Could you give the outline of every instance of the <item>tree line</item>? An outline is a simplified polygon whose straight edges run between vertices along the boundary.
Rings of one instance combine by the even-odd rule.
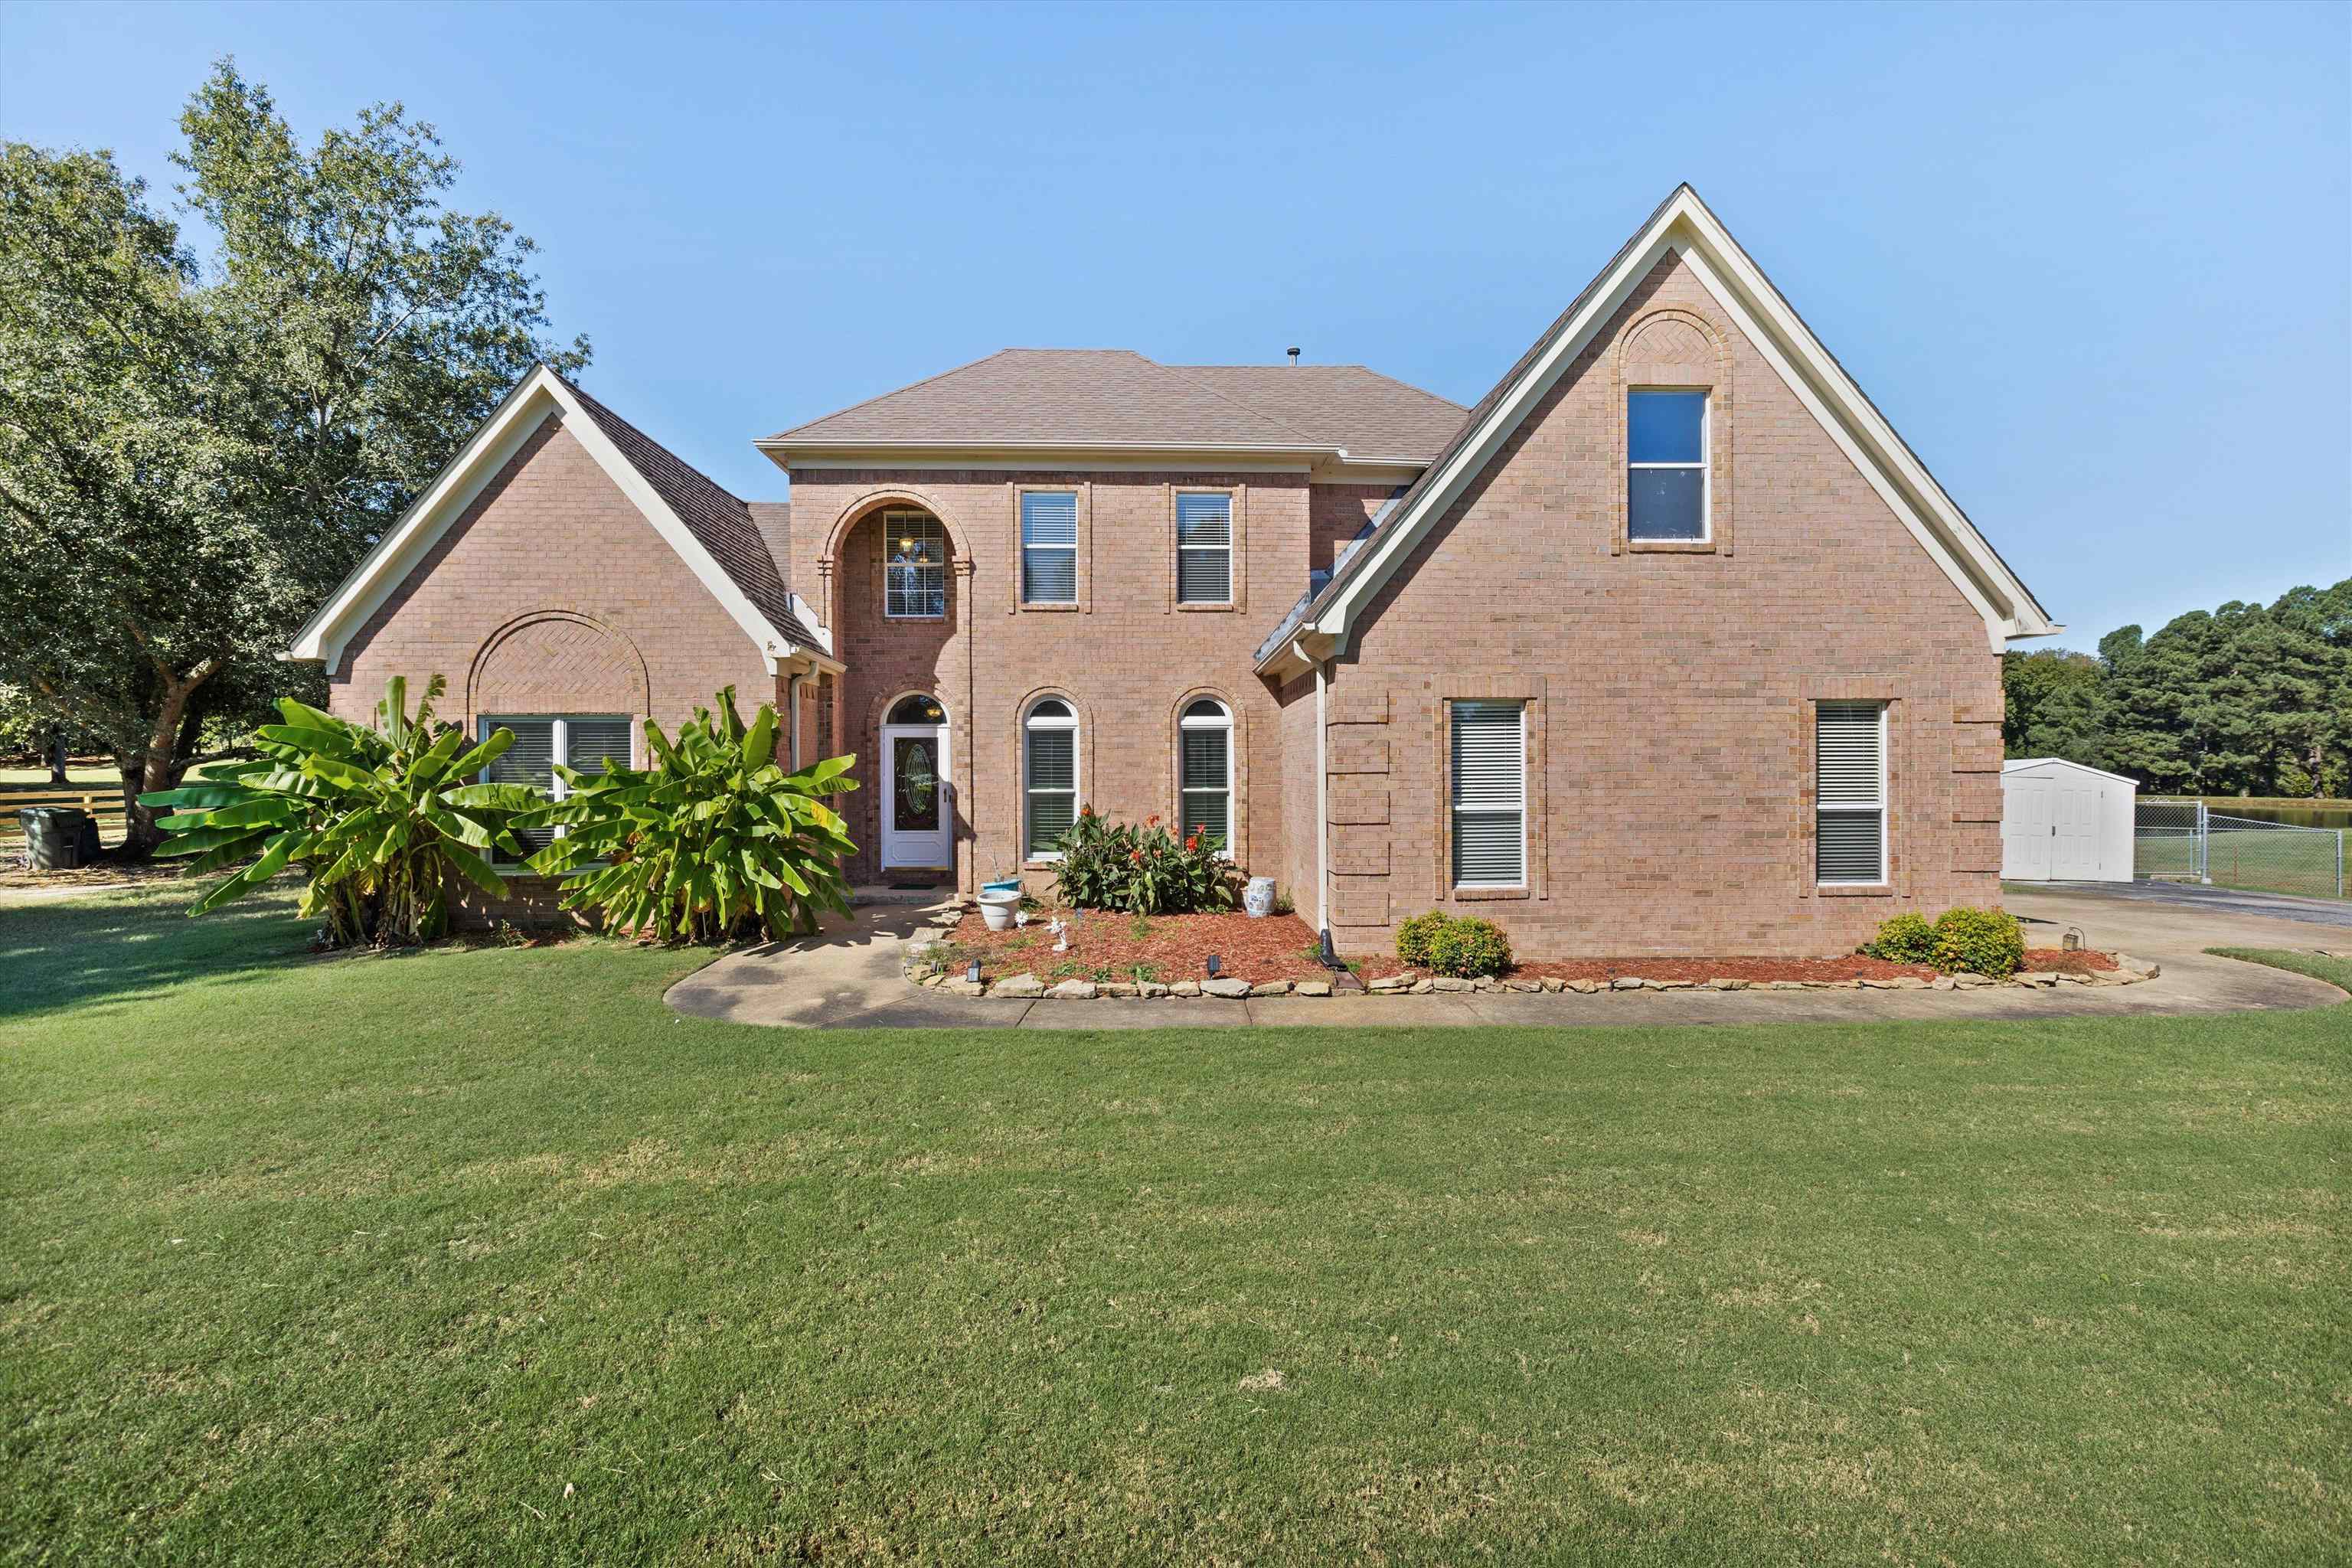
[[[0,728],[94,741],[121,772],[131,856],[151,851],[159,837],[138,795],[176,788],[188,767],[266,721],[277,695],[324,699],[321,672],[276,659],[302,623],[535,361],[573,372],[588,361],[588,342],[551,341],[530,241],[496,213],[463,214],[444,205],[459,170],[430,126],[381,103],[303,146],[261,87],[222,59],[184,106],[176,204],[165,211],[103,151],[52,150],[0,140]]]
[[[2235,601],[2179,616],[2150,637],[2132,624],[2101,637],[2095,655],[2060,649],[2003,655],[2004,739],[2009,757],[2063,757],[2132,777],[2152,794],[2324,797],[2352,794],[2352,577],[2324,589],[2299,585],[2267,605]]]

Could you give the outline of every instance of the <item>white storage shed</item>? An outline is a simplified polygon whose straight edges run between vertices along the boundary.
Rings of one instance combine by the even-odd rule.
[[[2133,875],[2137,783],[2131,779],[2060,758],[2011,760],[2002,766],[2002,877],[2013,880],[2130,880]]]

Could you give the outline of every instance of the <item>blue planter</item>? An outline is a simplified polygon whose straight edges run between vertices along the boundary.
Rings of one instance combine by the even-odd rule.
[[[1017,878],[984,882],[982,889],[982,893],[1005,892],[1018,892],[1022,888],[1021,880]]]

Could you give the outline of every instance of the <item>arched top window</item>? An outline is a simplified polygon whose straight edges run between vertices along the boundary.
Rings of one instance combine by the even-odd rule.
[[[891,709],[885,721],[893,725],[937,725],[945,722],[944,708],[935,698],[919,693],[901,698]]]
[[[1079,807],[1078,721],[1068,701],[1056,698],[1043,698],[1032,704],[1024,721],[1024,847],[1025,858],[1059,859],[1061,840],[1075,824]]]
[[[1197,836],[1205,843],[1213,842],[1230,858],[1233,843],[1233,794],[1232,714],[1224,703],[1203,697],[1188,704],[1179,721],[1180,825],[1187,840]]]
[[[946,612],[946,581],[947,541],[941,523],[925,511],[895,510],[884,512],[881,521],[884,533],[886,560],[886,616],[891,618],[944,618]]]

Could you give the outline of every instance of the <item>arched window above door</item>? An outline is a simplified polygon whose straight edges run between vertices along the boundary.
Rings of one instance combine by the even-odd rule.
[[[893,725],[934,725],[945,722],[945,713],[942,706],[936,698],[919,694],[911,694],[899,700],[891,709],[885,721]]]

